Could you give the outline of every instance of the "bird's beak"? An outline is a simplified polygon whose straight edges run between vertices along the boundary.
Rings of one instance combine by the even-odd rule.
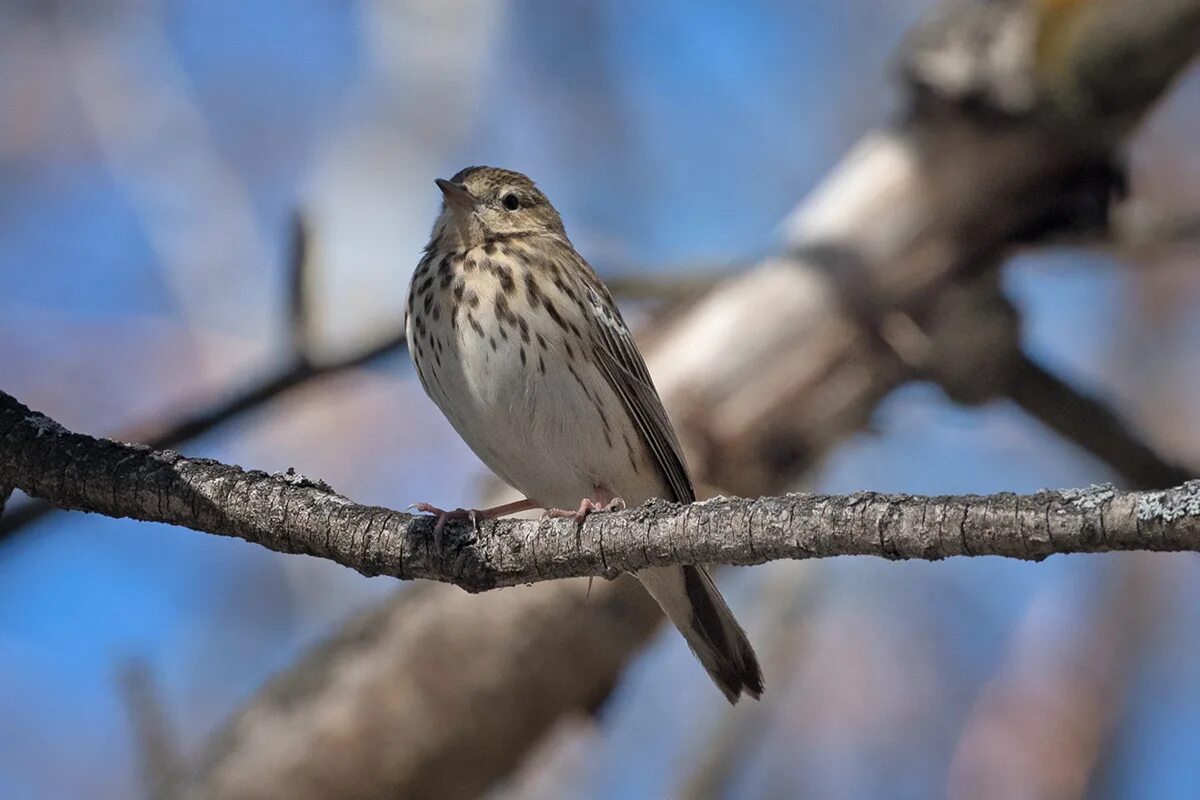
[[[462,185],[440,178],[435,180],[436,184],[442,192],[446,201],[450,206],[466,210],[472,208],[475,204],[475,197]]]

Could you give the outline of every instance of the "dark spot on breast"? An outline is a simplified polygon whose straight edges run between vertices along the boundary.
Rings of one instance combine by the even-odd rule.
[[[473,314],[468,313],[467,318],[471,327],[480,338],[485,337],[485,332]]]
[[[493,241],[487,241],[484,246],[484,252],[488,255],[494,255],[496,251],[496,243]]]
[[[423,280],[417,291],[418,294],[423,294],[429,291],[433,284],[434,280],[434,276],[431,275]]]
[[[495,314],[498,321],[502,326],[508,324],[516,324],[517,317],[511,310],[507,297],[502,294],[496,294],[494,301]]]
[[[576,370],[573,364],[568,363],[568,368],[572,376],[582,389],[585,395],[590,398],[592,397],[589,387],[584,382]]]
[[[423,307],[424,313],[429,314],[431,311],[434,299],[432,294],[426,295],[424,300]]]
[[[539,372],[544,375],[546,374],[546,368],[545,364],[544,359],[540,353],[538,359]]]
[[[545,339],[542,334],[539,332],[535,334],[539,347],[543,350],[547,350],[547,343]]]
[[[433,307],[431,314],[431,317],[434,322],[440,321],[441,310],[441,306],[438,305]]]
[[[519,354],[520,360],[523,367],[527,365],[527,356],[525,348],[521,346]]]
[[[515,283],[511,269],[503,264],[496,264],[496,274],[500,283],[501,289],[506,293],[511,293],[515,287]]]
[[[530,342],[529,329],[529,325],[524,317],[518,317],[517,321],[520,329],[522,341],[527,344]]]
[[[453,294],[455,301],[462,302],[465,291],[465,281],[461,279],[456,280],[453,287]]]
[[[475,271],[478,265],[475,259],[467,258],[464,263],[464,271],[468,273]]]
[[[574,351],[569,342],[565,337],[562,341],[567,354],[570,359],[574,359],[575,355]]]
[[[494,336],[488,336],[489,344],[494,353],[497,349],[497,342]]]
[[[477,293],[473,290],[466,290],[466,302],[469,307],[473,309],[479,306],[480,299]]]
[[[579,302],[578,296],[575,292],[561,277],[556,275],[554,279],[555,287],[574,303],[578,304]]]
[[[578,339],[582,339],[582,335],[578,327],[573,322],[569,322],[568,324],[573,335]]]
[[[453,277],[452,273],[446,273],[442,275],[440,282],[440,288],[444,291],[448,289],[452,281]]]
[[[555,306],[548,299],[544,302],[544,306],[548,314],[557,325],[565,331],[568,330],[567,324],[560,314]]]
[[[532,271],[526,271],[524,277],[524,286],[531,306],[535,308],[542,302],[542,294],[535,276]]]

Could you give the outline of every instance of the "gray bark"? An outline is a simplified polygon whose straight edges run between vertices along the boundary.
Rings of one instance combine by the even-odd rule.
[[[595,514],[578,528],[572,520],[499,520],[447,525],[439,548],[434,545],[432,517],[355,504],[322,483],[291,473],[271,475],[221,463],[76,434],[0,392],[0,480],[61,507],[172,524],[249,541],[277,551],[321,556],[366,574],[435,580],[478,591],[568,577],[605,576],[668,564],[754,565],[773,560],[867,554],[892,559],[938,559],[954,556],[993,555],[1038,560],[1053,554],[1139,550],[1200,551],[1200,480],[1162,491],[1124,492],[1106,486],[1023,495],[933,497],[868,493],[839,496],[798,494],[752,499],[718,498],[686,506],[657,501],[624,512]]]

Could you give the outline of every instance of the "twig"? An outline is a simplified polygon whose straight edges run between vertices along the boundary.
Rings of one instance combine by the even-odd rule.
[[[312,361],[313,326],[312,311],[309,294],[311,264],[309,239],[310,233],[307,221],[301,212],[296,212],[291,218],[288,259],[288,307],[289,339],[292,359],[298,364],[311,365]]]
[[[1178,485],[1194,477],[1195,473],[1167,462],[1148,446],[1106,405],[1082,394],[1022,354],[1013,369],[1009,395],[1020,407],[1060,435],[1106,463],[1131,486],[1141,488],[1160,488]]]
[[[129,717],[140,765],[146,797],[155,800],[168,797],[172,785],[179,778],[182,761],[179,756],[179,747],[163,707],[149,667],[144,661],[135,659],[122,665],[117,679]]]

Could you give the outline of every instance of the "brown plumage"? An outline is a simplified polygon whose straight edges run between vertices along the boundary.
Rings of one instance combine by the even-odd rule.
[[[559,215],[534,183],[519,173],[488,167],[471,167],[438,184],[445,199],[430,242],[414,274],[407,305],[409,349],[423,386],[467,443],[491,469],[528,499],[481,512],[446,512],[422,505],[440,516],[438,530],[446,518],[470,513],[491,516],[538,507],[582,517],[617,500],[636,505],[656,496],[687,504],[696,498],[682,451],[644,362],[608,290],[568,240]],[[743,692],[758,698],[762,690],[761,672],[751,645],[703,567],[647,568],[636,575],[674,623],[722,692],[734,703]]]

